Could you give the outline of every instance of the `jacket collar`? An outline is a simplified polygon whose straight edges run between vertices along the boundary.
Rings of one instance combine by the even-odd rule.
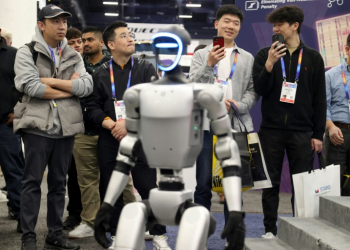
[[[49,49],[49,46],[45,40],[42,34],[42,32],[36,24],[35,31],[35,33],[32,38],[32,41],[36,42],[38,45],[38,43],[42,45],[40,52],[44,53],[45,50],[50,57],[51,53]],[[64,50],[67,45],[67,40],[65,37],[60,43],[60,44],[62,51]]]
[[[350,72],[350,66],[347,64],[346,59],[345,57],[344,60],[342,62],[343,67],[349,72]]]
[[[1,49],[7,50],[7,46],[8,48],[6,40],[4,37],[1,37],[1,41],[0,48]]]

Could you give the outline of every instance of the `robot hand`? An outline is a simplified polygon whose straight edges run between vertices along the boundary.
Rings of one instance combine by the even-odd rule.
[[[244,220],[245,214],[244,212],[234,211],[230,211],[229,214],[229,218],[227,223],[221,236],[223,239],[227,237],[228,245],[225,250],[240,250],[244,249],[244,241],[246,232],[245,227]]]
[[[114,209],[114,207],[109,204],[105,202],[103,202],[96,216],[94,224],[94,234],[95,238],[99,244],[105,248],[109,248],[109,242],[106,236],[106,232],[109,225],[109,220],[110,222],[111,215]]]

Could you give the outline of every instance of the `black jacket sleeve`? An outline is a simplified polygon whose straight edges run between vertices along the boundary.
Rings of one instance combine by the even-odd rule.
[[[108,118],[108,114],[104,112],[104,104],[107,99],[108,99],[108,95],[106,92],[106,90],[102,81],[103,78],[98,75],[99,70],[98,72],[97,70],[92,76],[94,84],[93,92],[88,98],[87,96],[86,104],[88,115],[89,120],[93,121],[93,123],[99,126],[102,126],[102,123],[107,116]]]
[[[313,133],[312,138],[314,138],[323,141],[323,135],[325,131],[326,119],[327,108],[326,91],[325,74],[324,63],[323,59],[319,53],[317,53],[316,66],[312,79],[313,79],[312,86],[313,84],[313,100],[312,104],[314,113],[313,120]]]
[[[259,51],[255,57],[254,63],[253,66],[253,73],[254,89],[257,94],[264,97],[270,94],[273,88],[273,75],[267,71],[265,66],[268,56],[268,52],[267,48],[264,48]]]

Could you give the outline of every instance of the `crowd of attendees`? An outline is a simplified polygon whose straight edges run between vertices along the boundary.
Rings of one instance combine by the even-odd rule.
[[[45,247],[59,249],[79,249],[79,245],[70,239],[93,237],[95,218],[105,197],[109,181],[115,166],[120,141],[126,136],[125,120],[116,116],[115,102],[122,99],[127,88],[159,78],[157,71],[149,61],[132,56],[135,52],[134,34],[129,31],[125,22],[116,21],[106,27],[104,33],[97,27],[84,27],[82,31],[67,27],[67,20],[71,14],[54,5],[47,5],[38,13],[38,21],[32,41],[18,49],[12,47],[12,34],[1,27],[0,32],[0,164],[6,183],[7,198],[1,193],[0,199],[8,201],[8,216],[17,221],[17,232],[22,233],[22,250],[37,250],[35,229],[40,209],[41,187],[44,171],[48,167],[47,223],[48,231],[45,241]],[[291,5],[275,9],[267,17],[274,33],[283,35],[284,43],[275,42],[269,47],[263,48],[254,56],[235,43],[244,18],[244,14],[236,5],[221,5],[216,14],[215,28],[218,35],[224,37],[224,47],[210,45],[203,46],[194,53],[189,74],[189,82],[227,85],[224,95],[227,111],[233,121],[233,130],[242,131],[230,103],[236,106],[249,132],[254,130],[250,110],[261,96],[262,123],[258,131],[267,167],[273,186],[263,190],[262,199],[265,233],[262,238],[274,238],[277,234],[277,220],[282,167],[285,152],[288,158],[290,175],[307,171],[313,154],[323,149],[326,165],[337,164],[341,166],[341,186],[345,181],[344,174],[349,174],[350,128],[349,97],[347,83],[350,79],[350,34],[344,48],[347,58],[338,65],[325,73],[323,58],[315,49],[309,47],[300,40],[304,15],[299,7]],[[127,185],[115,204],[108,228],[112,236],[110,249],[114,249],[114,237],[123,205],[136,201],[134,186],[143,200],[148,199],[150,190],[157,187],[156,170],[149,168],[144,154],[141,149]],[[205,117],[203,124],[204,131],[203,148],[196,162],[196,185],[193,201],[210,210],[212,194],[212,155],[213,133],[210,128],[209,118]],[[154,250],[169,250],[165,226],[157,224],[144,236],[146,240],[153,239]],[[66,185],[69,198],[67,219],[62,219],[65,203]],[[229,209],[224,202],[225,222],[229,215]],[[229,250],[232,240],[228,236],[227,245]],[[291,202],[294,209],[294,188]],[[62,232],[69,229],[68,236]]]

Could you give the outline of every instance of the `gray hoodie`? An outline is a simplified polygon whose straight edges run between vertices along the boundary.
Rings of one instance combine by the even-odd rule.
[[[16,75],[15,80],[15,85],[18,90],[25,93],[20,104],[19,102],[15,108],[15,112],[14,131],[17,132],[20,128],[25,132],[31,133],[53,138],[60,138],[84,132],[82,121],[81,109],[78,98],[87,96],[91,94],[93,89],[92,77],[86,72],[82,58],[76,51],[67,46],[67,42],[66,37],[60,44],[62,51],[62,57],[59,66],[58,74],[54,62],[51,58],[51,53],[48,45],[44,39],[37,25],[35,29],[36,33],[31,40],[35,42],[34,50],[38,52],[38,57],[35,65],[33,60],[33,56],[26,44],[20,48],[17,53],[14,67]],[[75,72],[80,73],[79,79],[73,80],[73,85],[70,93],[74,95],[73,97],[59,100],[50,100],[42,99],[46,89],[46,85],[41,82],[40,77],[54,77],[57,72],[56,78],[65,80],[69,80],[71,76]],[[77,112],[76,108],[80,109]]]

